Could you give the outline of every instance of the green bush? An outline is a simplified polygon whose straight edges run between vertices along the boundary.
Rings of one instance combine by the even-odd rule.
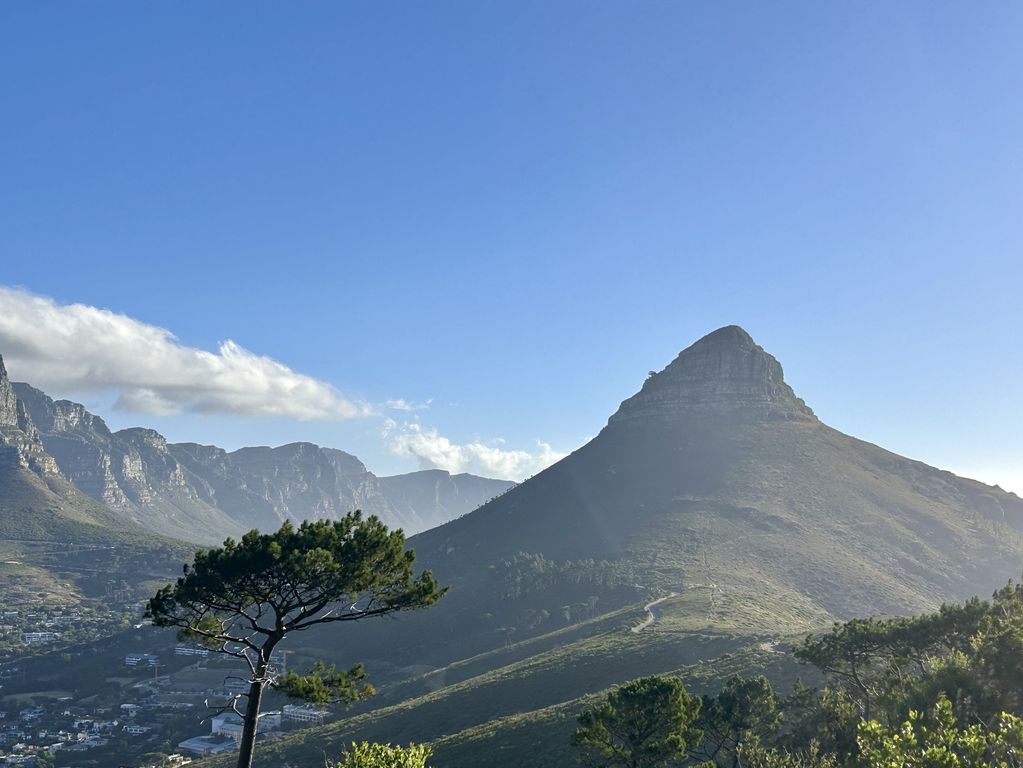
[[[432,749],[425,745],[411,745],[404,747],[363,742],[352,744],[343,754],[340,761],[329,768],[426,768],[426,761],[431,755]]]

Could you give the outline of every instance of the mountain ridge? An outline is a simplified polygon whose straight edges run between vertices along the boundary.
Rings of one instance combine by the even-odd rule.
[[[432,469],[433,497],[420,488],[426,480],[413,473],[386,478],[377,477],[356,457],[341,450],[300,442],[275,447],[257,446],[230,451],[194,443],[170,443],[155,430],[137,426],[112,432],[103,419],[72,400],[56,400],[28,384],[9,381],[0,357],[0,425],[7,424],[6,451],[16,450],[19,462],[59,476],[127,520],[162,535],[203,544],[216,544],[228,536],[237,537],[251,528],[276,529],[285,520],[337,518],[356,508],[380,517],[386,524],[414,533],[467,512],[515,484],[468,475],[438,477]]]

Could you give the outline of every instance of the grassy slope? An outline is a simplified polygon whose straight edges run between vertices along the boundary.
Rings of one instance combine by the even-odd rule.
[[[574,764],[574,754],[568,742],[580,711],[602,699],[608,693],[607,689],[544,708],[499,719],[434,740],[435,759],[433,763],[444,768],[472,768],[481,764],[481,756],[493,756],[487,764],[517,766],[524,768],[557,768]],[[778,690],[788,690],[797,677],[812,679],[812,671],[798,665],[789,655],[766,652],[754,645],[743,648],[726,656],[664,671],[682,676],[689,691],[697,693],[712,693],[732,674],[748,675],[755,672],[767,675]]]
[[[145,579],[168,579],[177,569],[175,563],[186,560],[196,550],[194,545],[152,534],[91,499],[63,480],[52,477],[44,479],[28,470],[7,467],[0,469],[0,560],[4,561],[4,569],[0,576],[0,602],[7,604],[41,603],[74,605],[85,597],[80,580],[88,580],[94,592],[104,580],[141,582]],[[101,572],[108,574],[102,579],[96,579]]]
[[[43,603],[51,605],[75,605],[82,597],[80,591],[71,583],[46,568],[25,562],[26,558],[31,558],[31,553],[21,545],[0,541],[0,582],[3,586],[0,590],[0,599],[5,607],[10,607]]]
[[[0,538],[7,540],[30,540],[87,543],[103,543],[142,544],[167,541],[128,521],[103,505],[91,499],[60,478],[52,477],[44,479],[32,472],[21,468],[3,467],[0,471]]]
[[[712,690],[731,674],[763,671],[784,688],[801,672],[790,656],[761,650],[759,639],[728,634],[692,631],[703,628],[703,620],[693,618],[693,608],[701,611],[708,607],[700,597],[680,596],[664,603],[661,621],[639,634],[630,631],[645,615],[638,609],[616,611],[562,636],[563,644],[551,647],[547,636],[506,648],[506,653],[489,655],[492,669],[473,676],[466,676],[482,659],[460,662],[426,676],[381,691],[377,709],[353,715],[322,729],[308,729],[261,747],[257,766],[318,764],[317,757],[338,752],[348,741],[365,739],[398,742],[432,742],[437,750],[433,763],[439,766],[509,765],[552,766],[569,759],[566,743],[579,710],[603,695],[607,688],[621,681],[648,674],[682,673],[690,689],[699,692]],[[416,692],[416,685],[439,675],[445,685],[428,693]],[[230,759],[220,759],[214,765],[230,765]],[[512,661],[494,656],[521,657]]]
[[[683,664],[714,656],[737,647],[734,638],[685,636],[667,633],[632,634],[626,624],[460,680],[457,665],[451,676],[455,680],[432,692],[424,693],[349,718],[318,731],[306,732],[275,744],[273,750],[263,750],[259,765],[276,765],[284,753],[291,761],[299,754],[313,754],[308,750],[334,752],[350,740],[430,741],[442,735],[451,735],[497,719],[511,717],[576,698],[580,692],[593,693],[623,678],[672,670]],[[411,681],[396,691],[382,690],[379,703],[401,698],[400,694],[415,688],[418,681]],[[639,622],[640,612],[633,612],[632,619]],[[447,669],[435,673],[448,678]]]

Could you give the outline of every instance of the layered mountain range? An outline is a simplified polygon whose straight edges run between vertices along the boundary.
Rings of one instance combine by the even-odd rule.
[[[10,383],[0,358],[0,460],[52,482],[64,481],[122,518],[152,532],[198,543],[215,543],[253,528],[276,529],[284,520],[335,519],[356,508],[380,517],[390,526],[414,533],[462,515],[512,487],[515,483],[435,470],[381,478],[370,472],[354,455],[308,443],[246,448],[230,452],[217,447],[189,443],[173,444],[152,429],[134,428],[112,432],[103,420],[78,403],[53,399],[26,383]]]

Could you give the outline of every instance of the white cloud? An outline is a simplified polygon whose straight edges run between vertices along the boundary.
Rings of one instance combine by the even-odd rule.
[[[182,412],[288,417],[301,420],[337,420],[370,414],[370,407],[349,400],[326,382],[298,373],[271,358],[251,353],[230,340],[221,343],[216,353],[181,344],[170,331],[101,308],[80,304],[64,305],[26,291],[0,286],[0,351],[12,375],[42,389],[65,393],[116,392],[118,409],[159,415]]]
[[[416,403],[400,398],[388,400],[383,404],[385,409],[410,412],[429,409],[433,401],[433,397],[422,403]]]
[[[537,473],[568,455],[554,450],[550,445],[538,440],[535,451],[509,450],[499,447],[505,441],[498,439],[489,444],[477,441],[461,444],[455,443],[432,428],[425,428],[417,422],[406,422],[400,425],[392,419],[386,419],[383,435],[388,450],[395,455],[417,459],[421,468],[443,469],[453,473],[469,472],[485,476],[511,480],[519,480]]]

